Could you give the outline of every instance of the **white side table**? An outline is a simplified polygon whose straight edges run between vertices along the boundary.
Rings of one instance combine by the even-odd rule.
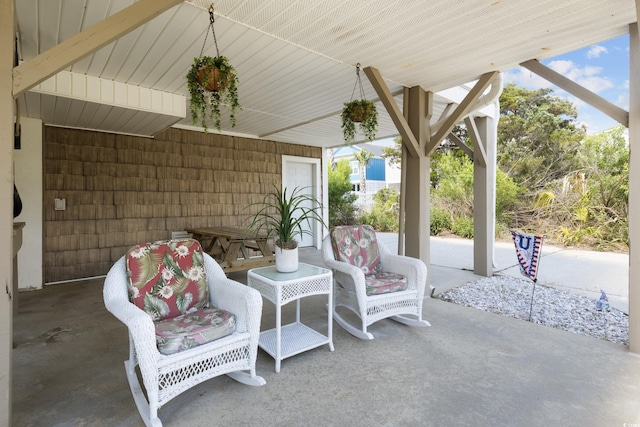
[[[325,344],[329,345],[330,350],[334,351],[332,339],[333,309],[333,297],[332,274],[330,270],[299,262],[299,267],[296,272],[286,273],[277,272],[275,266],[262,267],[248,270],[248,286],[260,291],[261,295],[276,305],[276,328],[261,332],[258,345],[276,360],[275,371],[280,372],[281,360]],[[300,322],[300,299],[307,296],[325,294],[328,298],[328,332],[327,337]],[[281,327],[281,306],[296,300],[296,321]]]

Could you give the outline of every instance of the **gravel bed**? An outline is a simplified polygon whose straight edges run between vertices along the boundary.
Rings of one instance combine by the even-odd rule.
[[[609,311],[601,311],[596,308],[596,300],[537,284],[535,290],[531,312],[531,322],[605,340],[628,346],[628,315],[614,308]],[[440,299],[457,304],[466,306],[523,320],[529,320],[533,284],[530,280],[501,276],[494,276],[463,285],[441,294]]]

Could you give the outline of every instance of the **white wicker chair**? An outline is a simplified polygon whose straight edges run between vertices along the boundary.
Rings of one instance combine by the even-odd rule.
[[[147,426],[162,426],[157,411],[164,404],[182,392],[208,379],[225,374],[242,383],[258,387],[266,383],[262,377],[256,375],[255,368],[262,307],[262,299],[259,292],[227,278],[215,260],[205,253],[204,262],[211,304],[235,314],[236,320],[236,329],[231,335],[169,355],[161,354],[157,348],[154,324],[151,317],[144,311],[129,301],[125,256],[118,260],[110,270],[106,278],[103,293],[106,308],[128,327],[130,344],[129,359],[124,362],[127,377],[139,412]],[[148,400],[144,396],[134,368],[139,365]]]
[[[405,256],[393,255],[381,241],[377,242],[383,272],[396,273],[406,277],[408,286],[406,290],[396,291],[375,295],[367,295],[365,280],[365,272],[359,266],[336,260],[330,234],[323,240],[322,257],[327,267],[333,270],[334,278],[334,318],[338,324],[351,334],[361,339],[374,339],[373,335],[367,331],[367,327],[381,319],[390,318],[396,321],[410,326],[425,327],[431,325],[426,320],[422,320],[422,308],[427,278],[427,268],[421,260]],[[336,311],[338,307],[344,307],[355,313],[361,319],[361,328],[357,327],[348,322]],[[350,226],[356,229],[369,226]],[[414,318],[404,317],[404,315],[416,316]],[[374,237],[375,233],[369,228]]]

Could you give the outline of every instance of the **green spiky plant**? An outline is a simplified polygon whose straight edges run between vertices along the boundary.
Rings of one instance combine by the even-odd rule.
[[[349,145],[353,144],[355,138],[356,128],[356,123],[360,121],[360,129],[366,138],[371,141],[375,138],[378,125],[378,116],[375,104],[371,101],[365,99],[361,99],[344,103],[344,107],[341,115],[343,132],[345,143]]]
[[[264,232],[268,238],[272,236],[276,238],[275,244],[282,249],[295,249],[298,244],[294,237],[305,235],[313,235],[312,231],[306,230],[302,226],[305,222],[310,225],[313,219],[325,226],[322,216],[322,206],[314,196],[302,193],[303,188],[296,187],[289,194],[286,188],[282,191],[274,185],[274,190],[264,196],[261,202],[252,204],[247,207],[260,206],[259,210],[250,220],[249,230],[257,233]],[[304,207],[305,202],[311,202],[312,207]]]
[[[230,110],[230,125],[235,128],[236,121],[235,114],[241,107],[238,100],[238,80],[235,68],[229,63],[229,59],[224,56],[201,56],[196,57],[186,77],[190,96],[190,106],[193,123],[201,125],[206,133],[208,129],[206,121],[210,117],[214,122],[214,126],[219,132],[221,128],[221,113],[220,108],[224,103]],[[219,69],[219,81],[217,90],[211,91],[206,89],[210,82],[211,74],[207,72],[200,73],[200,69],[212,67]]]

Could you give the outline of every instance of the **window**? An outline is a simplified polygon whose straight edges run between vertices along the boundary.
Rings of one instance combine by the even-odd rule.
[[[359,169],[359,163],[356,161],[351,161],[350,164],[352,171],[352,175],[358,175],[360,174]]]

